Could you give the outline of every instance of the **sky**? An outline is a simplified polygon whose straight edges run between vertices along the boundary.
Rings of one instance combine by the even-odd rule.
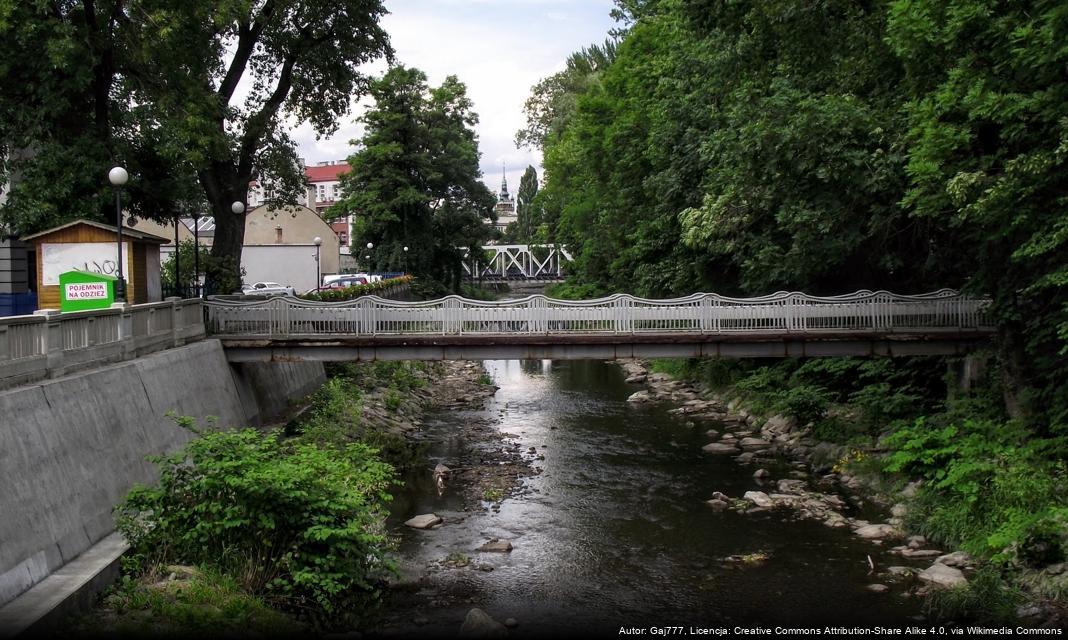
[[[480,119],[477,129],[484,182],[496,193],[500,187],[502,162],[506,164],[509,189],[514,196],[525,168],[532,163],[541,177],[540,154],[535,150],[515,148],[514,135],[526,123],[521,109],[531,89],[539,80],[563,69],[567,56],[582,47],[603,42],[615,24],[609,16],[613,0],[386,0],[385,4],[390,13],[381,23],[390,35],[398,63],[424,70],[432,87],[438,85],[449,75],[456,75],[466,86]],[[362,133],[353,120],[367,103],[366,99],[341,123],[338,132],[319,141],[309,125],[298,126],[292,132],[301,156],[309,164],[346,158],[354,149],[350,142]],[[382,63],[368,69],[379,76],[386,68]]]

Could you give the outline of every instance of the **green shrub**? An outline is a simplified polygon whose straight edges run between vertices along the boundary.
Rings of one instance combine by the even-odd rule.
[[[894,420],[915,417],[924,411],[923,398],[911,386],[899,387],[884,382],[866,385],[849,395],[849,403],[859,410],[864,419],[873,430],[884,428]]]
[[[176,454],[152,459],[161,469],[158,487],[136,486],[116,509],[119,529],[144,567],[167,561],[212,566],[237,579],[247,591],[282,606],[309,611],[318,616],[333,616],[345,611],[357,611],[379,598],[378,579],[392,568],[385,555],[388,546],[382,523],[385,516],[384,504],[391,499],[386,489],[395,482],[393,468],[379,460],[374,449],[360,443],[339,447],[321,447],[307,442],[282,442],[275,433],[265,435],[251,429],[225,432],[198,432],[188,418],[179,422],[199,435]]]
[[[966,585],[949,589],[935,589],[930,592],[924,602],[924,612],[934,619],[940,620],[971,621],[993,625],[1011,624],[1016,620],[1016,607],[1023,602],[1023,594],[1005,579],[995,566],[987,565],[978,570]]]
[[[387,392],[384,398],[384,403],[387,409],[394,412],[398,410],[402,402],[402,397],[396,388],[390,388]]]
[[[886,457],[884,469],[889,472],[920,476],[927,481],[917,497],[915,507],[910,513],[910,524],[932,539],[959,546],[976,555],[991,556],[997,561],[1017,561],[1028,564],[1064,555],[1066,544],[1043,531],[1063,531],[1068,499],[1065,464],[1061,455],[1065,448],[1064,440],[1034,438],[1031,432],[1016,422],[1005,423],[986,420],[964,420],[961,424],[937,428],[921,418],[883,440],[892,452]]]
[[[357,285],[336,289],[322,289],[316,292],[300,295],[299,298],[310,301],[331,302],[338,302],[351,300],[368,295],[378,293],[403,284],[411,284],[413,276],[401,276],[394,278],[381,280],[363,285]]]
[[[828,392],[821,387],[806,385],[791,388],[784,392],[778,393],[772,407],[774,411],[796,418],[802,424],[819,421],[825,417],[829,404]]]

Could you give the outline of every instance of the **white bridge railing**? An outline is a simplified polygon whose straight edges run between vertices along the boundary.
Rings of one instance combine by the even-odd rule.
[[[800,293],[781,292],[756,298],[731,298],[713,294],[696,294],[680,299],[652,300],[621,294],[589,301],[557,300],[538,295],[510,301],[477,301],[454,296],[423,302],[402,302],[370,296],[340,303],[318,303],[286,296],[258,302],[206,301],[208,333],[273,337],[323,335],[369,336],[391,335],[607,334],[708,333],[735,332],[759,333],[849,331],[921,331],[935,329],[977,329],[990,327],[989,300],[970,298],[946,289],[928,294],[907,296],[884,292],[860,291],[844,296],[818,297]]]
[[[475,260],[464,250],[463,267],[466,277],[476,279],[560,279],[564,273],[564,263],[574,260],[563,245],[488,245],[482,247],[483,254],[480,260]]]
[[[205,332],[200,299],[183,300],[172,298],[162,302],[134,305],[119,305],[103,310],[61,313],[57,310],[41,310],[32,315],[0,318],[0,389],[35,380],[62,375],[109,362],[121,361],[202,338]]]

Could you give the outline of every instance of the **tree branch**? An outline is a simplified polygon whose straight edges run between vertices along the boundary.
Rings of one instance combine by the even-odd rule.
[[[255,22],[250,26],[246,20],[239,25],[238,34],[238,46],[234,57],[218,90],[218,95],[228,104],[247,67],[248,62],[261,36],[275,9],[276,0],[267,0]]]

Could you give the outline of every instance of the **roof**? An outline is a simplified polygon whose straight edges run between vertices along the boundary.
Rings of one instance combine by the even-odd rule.
[[[119,231],[113,226],[97,222],[81,219],[56,227],[20,238],[23,242],[39,238],[78,225],[85,225],[93,227],[115,234]],[[135,239],[160,244],[166,244],[170,241],[165,238],[133,229],[124,226],[123,234]]]
[[[347,173],[352,169],[347,163],[340,162],[335,164],[311,166],[305,167],[305,174],[310,183],[337,181],[342,174]]]

